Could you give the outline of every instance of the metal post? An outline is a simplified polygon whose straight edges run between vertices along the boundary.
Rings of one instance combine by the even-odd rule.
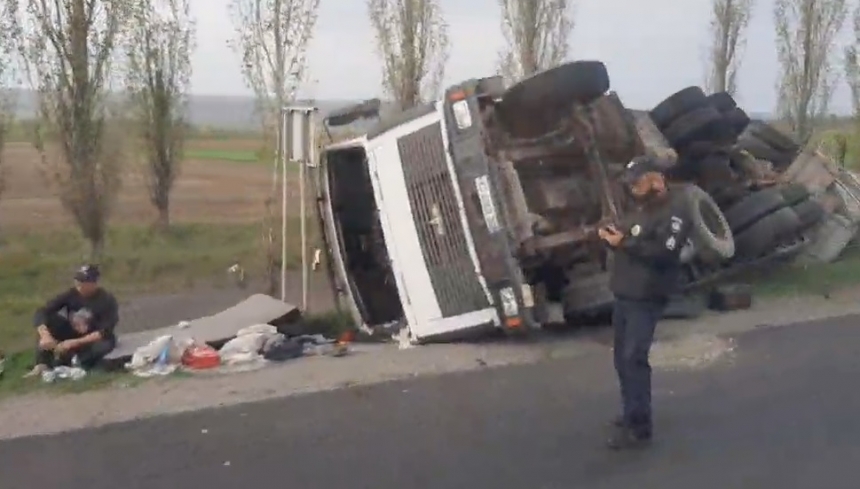
[[[287,150],[289,128],[287,114],[283,112],[282,117],[281,158],[280,164],[281,178],[282,221],[281,238],[281,275],[280,280],[281,300],[286,303],[287,240],[287,213],[288,207],[287,202],[288,198],[287,187],[287,179],[288,157]]]
[[[289,160],[297,163],[299,167],[300,217],[301,262],[302,270],[302,288],[301,309],[306,312],[308,305],[309,281],[307,229],[306,186],[306,167],[313,163],[311,159],[315,157],[315,129],[317,108],[305,106],[284,107],[285,131],[287,135],[287,149]],[[285,162],[284,175],[284,186],[286,189],[286,164]],[[284,233],[286,233],[286,212],[284,218]]]

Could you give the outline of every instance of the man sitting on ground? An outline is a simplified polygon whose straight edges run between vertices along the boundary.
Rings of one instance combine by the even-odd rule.
[[[76,355],[82,368],[89,369],[94,367],[117,345],[114,331],[119,319],[118,304],[114,296],[99,286],[100,271],[96,265],[84,265],[75,274],[73,287],[50,300],[34,314],[34,325],[38,334],[35,367],[28,375],[38,375],[57,366],[70,364]]]

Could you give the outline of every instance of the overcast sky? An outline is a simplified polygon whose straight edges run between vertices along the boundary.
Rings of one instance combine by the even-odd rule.
[[[710,0],[576,0],[576,25],[570,37],[572,59],[599,59],[608,65],[612,85],[629,107],[648,108],[678,89],[701,82],[704,70],[703,57],[707,42]],[[318,98],[355,99],[369,98],[380,95],[380,76],[373,35],[368,21],[365,0],[321,0],[320,16],[309,53],[311,83],[303,91],[306,96]],[[450,83],[494,73],[498,50],[503,46],[500,32],[498,0],[441,0],[446,19],[450,26],[451,54],[445,78]],[[191,0],[193,12],[198,21],[198,47],[193,58],[193,92],[197,94],[236,95],[249,93],[242,80],[237,57],[226,45],[233,32],[227,7],[228,0]],[[777,69],[772,10],[773,0],[757,0],[739,81],[741,104],[750,112],[769,112],[774,110]],[[843,88],[837,94],[833,109],[841,113],[850,106],[847,91]]]

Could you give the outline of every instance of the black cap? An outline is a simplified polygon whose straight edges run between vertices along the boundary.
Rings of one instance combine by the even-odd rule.
[[[654,172],[663,174],[663,168],[652,158],[648,156],[638,156],[628,163],[621,177],[621,182],[628,186],[631,186],[643,176],[648,173]]]
[[[74,276],[74,280],[80,282],[84,282],[93,283],[98,281],[100,277],[100,271],[98,265],[88,265],[90,264],[81,266],[75,273]]]

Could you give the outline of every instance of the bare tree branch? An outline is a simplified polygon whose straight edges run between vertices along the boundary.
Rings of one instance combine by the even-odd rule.
[[[778,107],[780,114],[789,124],[798,139],[805,143],[811,138],[817,121],[826,113],[839,75],[832,68],[832,57],[837,36],[847,16],[848,8],[845,0],[776,0],[774,11],[777,40],[777,48],[781,69],[778,85],[779,100]]]
[[[19,24],[14,20],[17,9],[17,0],[4,0],[4,4],[0,8],[0,33],[4,33],[0,38],[0,196],[4,192],[6,185],[6,179],[7,169],[4,163],[4,157],[3,153],[9,132],[14,127],[17,98],[15,94],[16,77],[18,73],[15,61],[16,44],[20,37]]]
[[[551,68],[563,62],[567,58],[569,50],[569,36],[574,27],[573,10],[573,0],[499,0],[502,13],[502,32],[507,46],[500,56],[500,72],[508,82],[514,82],[538,72]]]
[[[90,244],[93,257],[97,258],[102,253],[107,224],[120,184],[119,166],[122,149],[108,124],[110,115],[106,98],[109,92],[116,44],[129,13],[130,0],[26,0],[24,9],[15,13],[22,35],[19,45],[22,63],[29,82],[38,94],[40,122],[37,126],[35,143],[53,183],[59,187],[61,203],[71,215]]]
[[[860,125],[860,4],[853,10],[851,29],[851,40],[849,45],[845,49],[844,58],[846,80],[850,88],[853,112],[856,122]]]
[[[190,53],[194,48],[195,23],[190,17],[189,0],[140,0],[131,18],[134,20],[127,39],[126,51],[128,64],[127,75],[127,86],[145,151],[150,199],[158,212],[157,228],[166,229],[170,222],[169,214],[170,192],[179,173],[186,132],[187,95],[191,73]]]
[[[236,37],[230,44],[241,56],[243,73],[246,83],[254,92],[265,141],[276,141],[278,116],[282,107],[295,98],[296,91],[306,76],[306,53],[317,19],[317,14],[320,0],[231,0],[230,6]],[[278,283],[278,261],[275,236],[275,211],[273,207],[276,195],[278,171],[278,162],[272,149],[267,146],[262,149],[262,157],[271,157],[273,162],[273,178],[271,192],[264,202],[265,211],[262,230],[269,294],[275,294]]]
[[[436,0],[368,0],[369,16],[376,36],[378,52],[383,63],[383,86],[386,92],[393,97],[402,111],[437,96],[441,88],[449,52],[447,29],[441,10]]]
[[[733,95],[737,92],[737,76],[746,42],[746,32],[751,16],[754,0],[712,0],[712,16],[710,24],[710,50],[706,87],[709,92],[727,92]]]
[[[235,29],[235,36],[230,45],[241,55],[243,75],[247,84],[254,92],[263,123],[270,128],[282,107],[294,98],[296,91],[306,75],[306,53],[317,19],[317,14],[320,0],[231,0],[230,11]]]

